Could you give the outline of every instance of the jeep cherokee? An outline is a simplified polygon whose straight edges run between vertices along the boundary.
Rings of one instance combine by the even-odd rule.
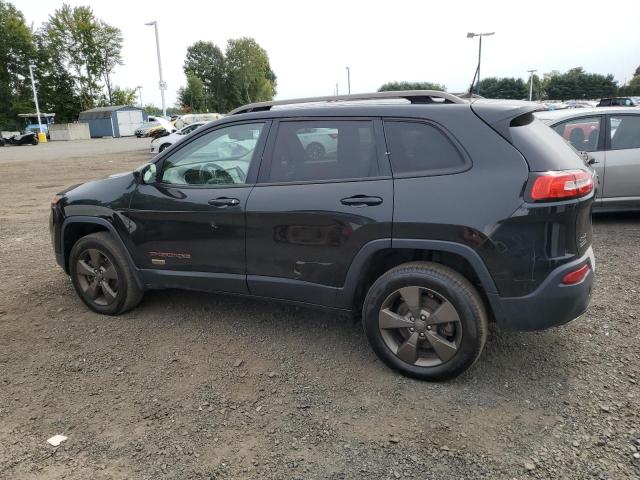
[[[83,184],[57,194],[52,203],[50,225],[56,260],[69,276],[78,295],[92,311],[115,316],[137,306],[145,290],[175,288],[255,296],[361,314],[367,338],[376,354],[389,366],[406,375],[427,380],[449,379],[473,365],[483,349],[489,320],[506,329],[535,330],[562,324],[583,314],[589,302],[595,265],[591,244],[591,214],[596,178],[594,172],[563,139],[533,116],[535,105],[529,103],[466,101],[441,91],[407,91],[258,103],[236,109],[227,116],[191,133],[135,171]],[[336,145],[311,152],[305,143],[310,131],[320,145]]]

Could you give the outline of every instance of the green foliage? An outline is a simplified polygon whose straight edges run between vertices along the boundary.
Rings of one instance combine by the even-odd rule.
[[[187,86],[178,90],[178,104],[186,111],[227,111],[247,103],[271,100],[276,92],[276,76],[271,69],[267,53],[254,39],[249,38],[229,39],[224,56],[220,49],[212,43],[199,41],[188,48],[184,66],[184,70],[187,77]]]
[[[480,95],[487,98],[498,99],[515,99],[519,100],[528,99],[529,93],[528,83],[526,83],[522,78],[506,78],[489,77],[481,80],[480,85]]]
[[[111,105],[126,105],[135,106],[137,99],[137,89],[121,88],[116,86],[112,92],[112,98],[110,102]]]
[[[30,61],[34,54],[34,49],[31,31],[27,26],[23,15],[10,3],[0,0],[0,129],[13,130],[20,126],[17,116],[18,113],[35,110],[30,85],[28,66]]]
[[[395,81],[393,82],[388,82],[382,85],[378,90],[379,92],[388,91],[416,90],[427,90],[446,91],[446,87],[440,84],[429,82],[419,82]]]
[[[162,116],[162,109],[156,105],[150,104],[144,105],[144,109],[148,115],[155,116]],[[174,115],[178,115],[182,113],[181,109],[173,107],[166,108],[168,116]]]
[[[570,70],[563,74],[555,73],[546,76],[543,86],[545,92],[546,98],[556,100],[585,99],[593,99],[615,95],[618,90],[617,82],[614,80],[613,75],[603,75],[586,73],[581,66]]]

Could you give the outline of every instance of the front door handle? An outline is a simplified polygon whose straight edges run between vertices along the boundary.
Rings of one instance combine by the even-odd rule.
[[[236,198],[218,197],[219,198],[212,199],[208,201],[209,205],[222,208],[231,206],[235,206],[239,205],[240,201]]]
[[[357,207],[372,206],[379,205],[383,203],[383,199],[379,197],[375,196],[356,195],[354,196],[341,199],[341,202],[343,205]]]

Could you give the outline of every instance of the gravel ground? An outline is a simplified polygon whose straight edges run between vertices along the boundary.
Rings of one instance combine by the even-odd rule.
[[[246,299],[177,291],[148,293],[138,309],[119,317],[105,317],[89,312],[75,295],[69,280],[54,262],[47,226],[49,197],[64,186],[137,166],[147,159],[148,140],[98,141],[93,153],[72,143],[33,147],[10,147],[0,153],[0,478],[271,479],[459,479],[640,478],[640,345],[637,327],[640,320],[640,215],[596,217],[594,243],[599,266],[592,306],[582,318],[562,327],[538,333],[508,333],[492,329],[483,356],[473,368],[456,380],[435,385],[402,378],[382,365],[368,347],[360,325],[334,315]],[[69,438],[57,448],[47,444],[46,440],[57,433]]]

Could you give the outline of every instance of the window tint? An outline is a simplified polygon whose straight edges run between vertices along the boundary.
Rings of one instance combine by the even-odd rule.
[[[182,185],[222,185],[241,184],[245,183],[250,164],[254,155],[254,151],[264,124],[260,123],[255,123],[223,127],[198,138],[169,156],[163,163],[162,183]]]
[[[610,119],[611,145],[612,150],[640,148],[640,115],[622,115],[620,116],[611,116]]]
[[[437,128],[426,123],[393,121],[385,121],[384,128],[392,166],[393,174],[412,174],[416,175],[442,173],[464,170],[465,161],[459,152],[448,138]]]
[[[593,117],[583,117],[567,121],[554,126],[554,130],[566,140],[572,144],[577,150],[591,152],[596,151],[598,147],[600,132],[600,117],[595,116]]]
[[[379,172],[377,162],[373,129],[373,123],[369,121],[317,121],[281,122],[278,130],[268,182],[279,182],[333,180],[377,176]]]

